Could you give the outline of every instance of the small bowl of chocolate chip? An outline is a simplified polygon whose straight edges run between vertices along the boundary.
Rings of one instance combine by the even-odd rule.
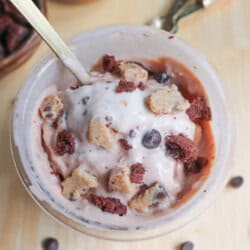
[[[14,70],[27,60],[34,52],[36,48],[37,48],[41,41],[39,36],[33,29],[25,18],[20,13],[9,1],[5,0],[0,0],[0,77],[2,77],[6,74]],[[34,0],[34,2],[45,15],[46,13],[46,1],[42,0]]]

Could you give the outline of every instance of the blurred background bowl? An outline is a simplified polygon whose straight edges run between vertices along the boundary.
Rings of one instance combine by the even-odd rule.
[[[41,42],[41,39],[39,35],[32,29],[32,31],[28,38],[25,41],[20,47],[12,53],[6,57],[2,59],[0,59],[0,78],[1,78],[8,73],[9,73],[17,68],[30,58],[38,47]],[[46,0],[34,0],[34,1],[45,16],[47,13]]]

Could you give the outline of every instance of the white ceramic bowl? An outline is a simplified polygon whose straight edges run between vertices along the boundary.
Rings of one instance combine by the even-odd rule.
[[[102,238],[116,240],[138,240],[150,238],[174,231],[194,218],[205,210],[218,193],[224,186],[227,175],[230,168],[229,161],[231,159],[232,131],[222,84],[216,73],[204,57],[184,42],[177,38],[169,39],[171,34],[163,31],[143,26],[111,26],[80,34],[72,39],[69,44],[78,57],[88,69],[104,54],[112,54],[119,58],[149,58],[154,59],[165,56],[174,58],[185,65],[200,79],[206,90],[210,103],[213,115],[212,124],[216,145],[216,157],[210,175],[201,188],[194,196],[180,207],[160,219],[132,228],[121,226],[106,225],[79,216],[69,210],[66,210],[49,189],[49,187],[44,186],[43,182],[37,173],[36,166],[33,165],[29,147],[31,120],[34,104],[43,90],[52,84],[58,83],[58,89],[63,89],[74,78],[55,57],[49,57],[37,66],[19,92],[13,115],[11,131],[11,149],[16,168],[20,178],[27,190],[40,207],[55,219],[83,233]]]

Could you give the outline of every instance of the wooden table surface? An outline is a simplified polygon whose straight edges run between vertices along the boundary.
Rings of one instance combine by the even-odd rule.
[[[195,244],[195,250],[250,250],[250,244],[250,175],[248,158],[250,154],[250,134],[249,130],[250,118],[250,60],[250,0],[219,0],[216,4],[206,11],[202,11],[182,21],[178,35],[205,54],[210,62],[217,70],[223,80],[231,98],[230,107],[234,111],[235,124],[237,131],[237,147],[235,147],[235,154],[236,158],[233,171],[233,175],[243,175],[245,179],[245,185],[237,190],[226,188],[212,207],[196,220],[179,231],[163,237],[148,241],[133,243],[118,243],[91,238],[60,225],[42,212],[28,195],[19,181],[14,169],[9,150],[9,122],[12,104],[17,92],[36,63],[49,52],[48,48],[43,44],[31,59],[17,70],[0,80],[0,188],[1,192],[0,199],[0,250],[32,250],[41,249],[41,241],[44,237],[51,236],[56,237],[60,243],[60,250],[91,250],[95,249],[114,250],[149,250],[153,249],[162,250],[177,250],[178,243],[191,239]],[[77,33],[99,26],[118,23],[141,24],[158,12],[165,0],[98,0],[87,4],[76,6],[64,5],[53,2],[48,2],[49,16],[52,23],[64,38],[68,38]]]

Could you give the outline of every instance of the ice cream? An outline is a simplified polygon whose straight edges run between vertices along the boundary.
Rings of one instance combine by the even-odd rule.
[[[154,67],[145,66],[141,63],[128,60],[118,61],[115,57],[106,55],[101,60],[101,68],[95,67],[91,73],[91,84],[84,86],[73,84],[62,92],[52,87],[46,90],[37,102],[37,109],[33,117],[33,137],[31,141],[33,148],[33,158],[36,165],[44,179],[45,185],[51,186],[51,191],[61,198],[62,203],[70,209],[75,209],[86,218],[105,223],[112,221],[112,224],[118,225],[122,223],[134,225],[168,212],[184,194],[192,191],[192,185],[201,178],[203,169],[211,165],[210,155],[204,155],[204,139],[201,147],[203,123],[208,124],[211,117],[211,112],[204,97],[199,95],[190,98],[183,90],[183,85],[178,85],[176,74],[174,70],[155,71]],[[182,72],[178,65],[179,76],[186,75],[186,69]]]

